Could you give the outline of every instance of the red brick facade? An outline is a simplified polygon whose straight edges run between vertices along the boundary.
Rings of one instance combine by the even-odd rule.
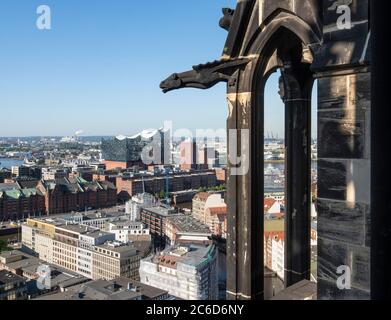
[[[125,170],[132,167],[133,165],[133,163],[132,162],[128,162],[112,161],[104,161],[104,163],[106,166],[106,170],[114,170],[118,168]]]
[[[69,191],[62,184],[58,184],[51,188],[46,186],[42,182],[37,187],[44,193],[45,199],[45,204],[46,214],[56,214],[65,213],[73,211],[82,211],[89,208],[94,209],[116,206],[117,202],[117,191],[112,184],[101,182],[93,182],[96,186],[96,190],[93,190],[86,188],[81,184],[79,184],[79,189],[73,192]]]
[[[132,196],[145,192],[152,194],[160,193],[161,191],[166,192],[166,177],[162,176],[157,176],[155,177],[142,179],[138,178],[123,179],[122,177],[117,177],[116,184],[118,194],[126,194],[131,197]],[[203,187],[209,188],[217,185],[215,171],[204,171],[206,172],[172,175],[168,177],[169,192],[175,192],[187,190],[197,190]]]
[[[26,218],[30,216],[38,216],[45,213],[45,199],[43,195],[37,194],[36,195],[22,196],[17,199],[4,196],[0,197],[0,221],[14,220],[13,221],[22,219]]]

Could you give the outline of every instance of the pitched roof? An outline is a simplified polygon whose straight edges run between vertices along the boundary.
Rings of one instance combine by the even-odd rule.
[[[276,202],[276,200],[272,198],[265,198],[264,201],[264,210],[265,212],[271,209],[271,208]]]
[[[27,189],[22,189],[21,191],[25,197],[28,197],[37,195],[41,195],[41,196],[43,195],[40,190],[39,190],[35,188],[25,188]]]
[[[277,241],[285,241],[285,232],[283,231],[275,232],[277,231],[273,231],[271,232],[265,232],[264,237],[265,239],[271,238]]]
[[[0,273],[0,285],[8,284],[10,283],[23,282],[25,281],[24,278],[14,274],[5,270],[1,270]]]
[[[18,189],[11,189],[13,190],[8,190],[4,191],[5,196],[8,198],[15,199],[19,199],[23,195],[21,191]]]
[[[115,185],[112,182],[108,181],[100,181],[96,183],[99,183],[104,190],[110,190],[108,189],[114,190],[116,189]]]
[[[34,188],[38,185],[39,181],[35,179],[33,180],[18,180],[18,183],[22,189],[27,188]]]
[[[18,184],[16,183],[0,183],[0,191],[4,191],[9,190],[18,189],[20,188]]]
[[[221,205],[223,206],[213,207],[208,208],[210,214],[213,215],[222,215],[227,214],[227,206],[225,205]]]
[[[194,198],[194,199],[206,202],[210,195],[210,194],[206,192],[199,192],[201,193],[197,193]]]

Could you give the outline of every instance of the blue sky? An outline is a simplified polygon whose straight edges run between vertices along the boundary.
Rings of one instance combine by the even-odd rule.
[[[57,135],[70,135],[81,129],[85,135],[102,135],[133,134],[143,129],[161,127],[164,120],[173,120],[174,128],[205,129],[225,128],[227,113],[224,83],[207,91],[188,89],[163,95],[158,84],[171,73],[189,70],[192,65],[209,61],[220,57],[227,34],[225,30],[218,27],[222,7],[235,7],[236,0],[177,0],[155,1],[109,0],[0,0],[0,107],[1,113],[0,136]],[[283,107],[277,94],[277,77],[273,76],[268,85],[266,100],[268,104],[266,129],[283,135]],[[42,4],[49,5],[52,11],[52,30],[40,30],[36,29],[37,7]]]

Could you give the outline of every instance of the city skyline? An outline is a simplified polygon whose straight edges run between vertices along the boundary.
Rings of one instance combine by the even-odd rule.
[[[192,89],[164,95],[159,88],[159,82],[174,70],[186,68],[194,61],[207,61],[210,56],[220,57],[227,31],[216,27],[222,15],[220,7],[234,7],[237,1],[229,0],[216,2],[190,0],[186,2],[173,0],[157,3],[131,3],[121,0],[113,2],[103,1],[98,3],[90,1],[78,2],[73,0],[62,3],[51,0],[45,2],[52,10],[52,30],[38,30],[35,24],[37,17],[36,8],[42,4],[38,1],[23,2],[6,0],[1,3],[0,22],[0,39],[4,45],[0,55],[0,69],[2,73],[0,80],[0,102],[3,110],[17,110],[29,116],[20,117],[18,127],[11,121],[5,121],[0,129],[0,137],[50,136],[71,136],[75,131],[82,130],[85,136],[101,136],[130,135],[147,128],[160,128],[164,120],[173,121],[175,129],[225,129],[228,112],[226,102],[220,98],[225,92],[225,86],[220,84],[206,94]],[[283,136],[283,106],[278,94],[278,75],[274,73],[269,81],[266,98],[269,105],[265,116],[267,129]],[[204,12],[202,23],[198,14],[179,15],[183,12]],[[198,111],[189,118],[189,109]],[[59,117],[66,116],[67,121],[58,121]],[[154,59],[157,54],[161,55],[163,59]],[[165,32],[155,26],[164,26]],[[165,52],[171,52],[164,59]]]

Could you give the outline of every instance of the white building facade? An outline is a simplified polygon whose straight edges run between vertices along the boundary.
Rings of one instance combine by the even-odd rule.
[[[149,257],[141,261],[140,268],[140,281],[145,284],[159,288],[167,291],[172,295],[187,300],[216,300],[218,296],[217,263],[217,248],[213,245],[206,247],[191,247],[190,250],[180,247],[172,251],[164,253],[158,256]]]

